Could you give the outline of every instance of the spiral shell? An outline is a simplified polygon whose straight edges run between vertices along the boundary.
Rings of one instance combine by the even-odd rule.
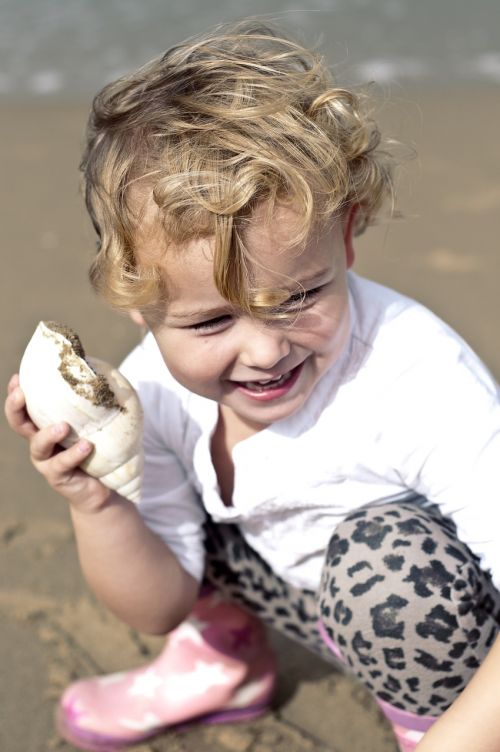
[[[28,414],[37,427],[41,428],[63,420],[71,426],[71,434],[61,443],[68,448],[80,438],[87,438],[94,446],[93,453],[80,465],[88,474],[99,479],[103,484],[135,502],[139,500],[143,465],[142,442],[143,413],[138,397],[134,389],[118,370],[102,360],[86,356],[77,334],[68,327],[57,323],[41,321],[38,325],[24,353],[19,369],[20,385],[25,395]]]

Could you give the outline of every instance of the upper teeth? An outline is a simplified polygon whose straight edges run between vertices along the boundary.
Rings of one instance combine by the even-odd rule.
[[[255,383],[257,383],[261,385],[265,385],[266,384],[271,383],[280,379],[281,377],[282,379],[282,375],[268,379],[264,379],[256,381]]]
[[[265,379],[250,381],[245,382],[246,387],[251,389],[258,387],[264,387],[268,385],[275,384],[279,384],[288,378],[291,372],[287,372],[281,375],[269,379]]]

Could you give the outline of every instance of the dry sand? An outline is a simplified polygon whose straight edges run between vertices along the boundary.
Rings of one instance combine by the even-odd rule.
[[[401,171],[401,205],[406,219],[373,230],[358,242],[358,271],[423,301],[460,331],[499,377],[500,367],[497,330],[500,320],[498,239],[500,235],[500,154],[497,135],[500,122],[500,99],[496,90],[425,92],[396,89],[381,107],[381,116],[394,136],[413,144],[419,155]],[[0,696],[0,751],[5,752],[41,752],[73,749],[56,738],[52,721],[53,706],[63,686],[74,677],[136,665],[159,649],[161,640],[141,637],[118,623],[98,606],[82,582],[66,508],[29,466],[24,444],[1,423],[2,491],[0,621],[2,681]],[[2,181],[0,187],[2,214],[2,384],[15,371],[26,343],[39,318],[64,321],[79,332],[89,353],[117,363],[138,338],[134,327],[124,318],[112,313],[94,298],[86,281],[86,270],[95,245],[78,190],[77,170],[85,112],[85,105],[4,105],[0,110]],[[269,752],[309,750],[317,752],[395,752],[389,730],[368,697],[358,685],[282,639],[276,639],[282,671],[274,710],[258,722],[171,735],[140,747],[140,751]]]

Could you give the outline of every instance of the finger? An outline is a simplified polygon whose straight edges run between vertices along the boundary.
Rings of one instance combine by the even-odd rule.
[[[57,445],[67,437],[71,430],[69,425],[63,421],[43,428],[34,432],[30,441],[30,451],[32,460],[35,464],[43,462],[49,459],[55,454]]]
[[[35,463],[35,466],[44,477],[52,488],[66,498],[75,510],[92,511],[101,507],[109,497],[111,493],[110,489],[106,487],[96,478],[89,476],[79,465],[93,450],[93,446],[89,441],[82,439],[67,449],[60,449],[49,459],[44,462]]]
[[[10,379],[7,386],[7,391],[9,395],[13,390],[19,386],[19,376],[18,374],[14,374]]]
[[[31,420],[26,410],[26,405],[24,395],[22,391],[19,387],[15,387],[9,394],[5,402],[5,414],[10,427],[17,433],[25,438],[29,438],[36,433],[37,428]]]
[[[112,493],[110,489],[105,486],[96,478],[92,477],[80,468],[76,467],[68,470],[55,476],[52,480],[48,477],[47,479],[54,489],[69,501],[74,511],[88,512],[92,512],[100,509]],[[57,456],[57,461],[66,459],[61,456],[67,454],[64,452]],[[71,452],[73,448],[67,452]]]
[[[79,476],[83,478],[88,478],[87,474],[79,469],[80,464],[89,456],[93,449],[93,445],[85,439],[81,439],[70,447],[54,455],[50,462],[50,467],[47,468],[46,476],[50,483],[55,487],[65,485],[74,480]]]

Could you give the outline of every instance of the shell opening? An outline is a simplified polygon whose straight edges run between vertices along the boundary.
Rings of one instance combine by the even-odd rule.
[[[43,321],[44,325],[52,332],[63,338],[58,340],[60,361],[59,368],[62,377],[77,394],[89,400],[94,405],[111,409],[126,410],[119,402],[105,377],[97,372],[85,358],[85,352],[78,334],[68,326],[54,321]]]

